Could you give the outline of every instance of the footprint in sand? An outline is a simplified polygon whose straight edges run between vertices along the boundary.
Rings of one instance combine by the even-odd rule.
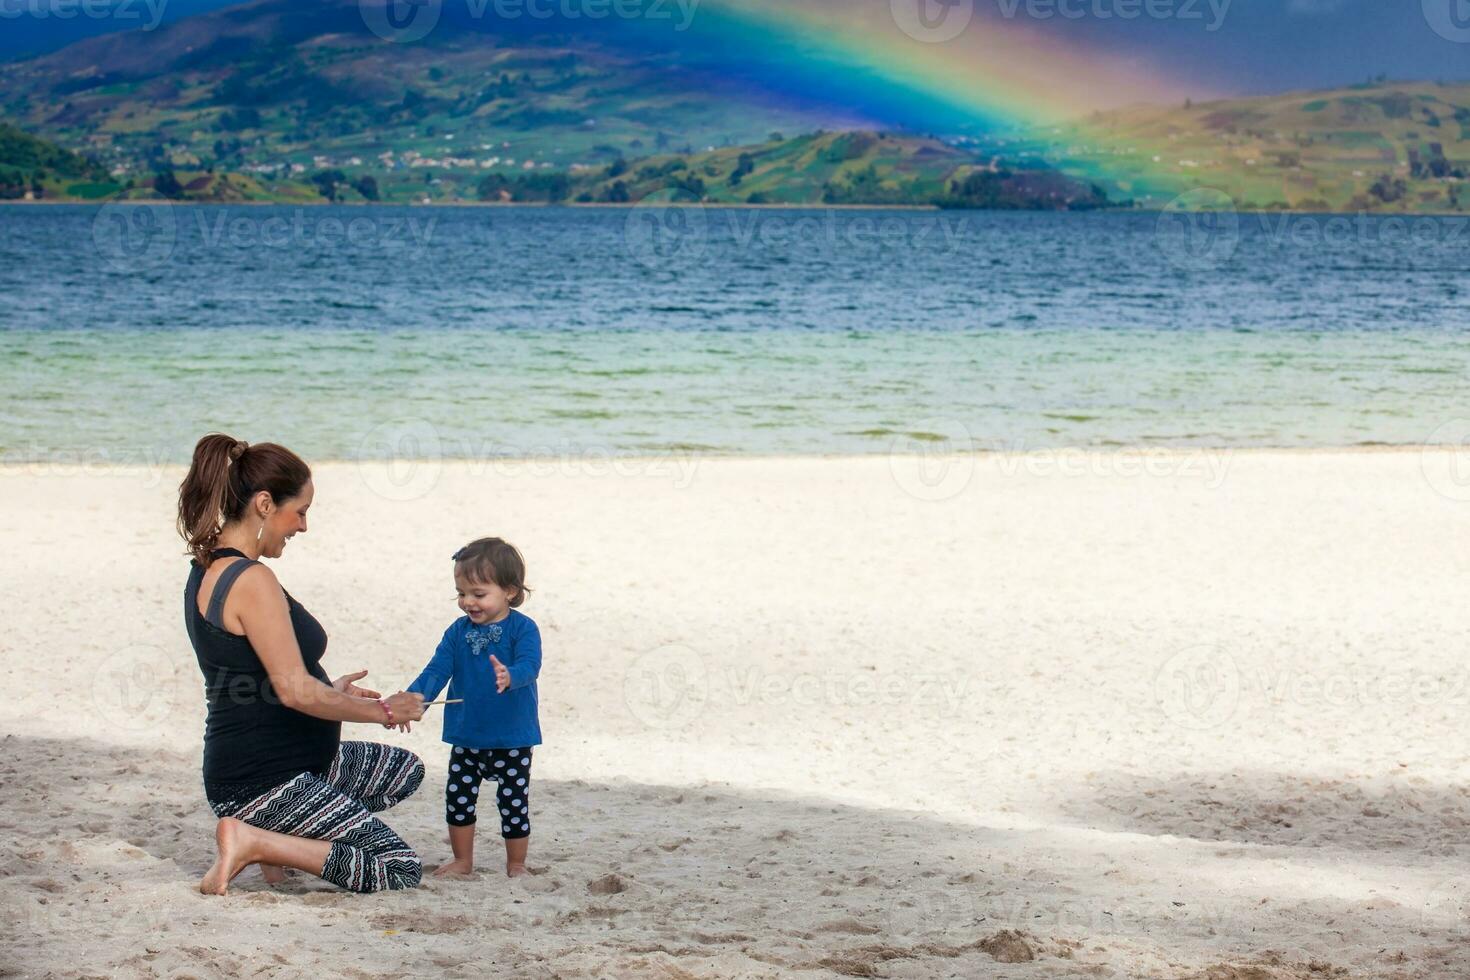
[[[629,881],[618,875],[611,873],[588,882],[587,889],[589,893],[602,896],[622,893],[630,887]]]

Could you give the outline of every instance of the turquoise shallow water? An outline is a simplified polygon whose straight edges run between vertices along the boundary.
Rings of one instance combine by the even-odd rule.
[[[1470,412],[1470,236],[1457,219],[1330,219],[1323,216],[1194,216],[800,211],[214,207],[168,208],[0,208],[0,389],[0,459],[183,459],[196,436],[210,428],[287,443],[315,459],[401,453],[398,434],[415,433],[432,452],[468,456],[590,451],[635,454],[694,449],[733,453],[886,452],[900,442],[1024,449],[1060,446],[1336,446],[1425,443],[1445,421]]]

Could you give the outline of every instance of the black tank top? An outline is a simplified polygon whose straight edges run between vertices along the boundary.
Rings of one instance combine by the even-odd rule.
[[[199,614],[198,597],[205,570],[193,561],[184,596],[185,625],[205,681],[207,716],[204,739],[203,776],[207,797],[213,802],[254,795],[305,773],[325,776],[336,754],[340,738],[340,723],[311,717],[280,704],[266,671],[246,637],[229,633],[221,619],[225,598],[238,576],[255,563],[233,548],[213,551],[214,558],[237,557],[243,559],[227,566],[218,578],[206,615]],[[308,673],[327,684],[331,682],[319,663],[327,644],[327,635],[317,620],[286,592],[292,626]]]

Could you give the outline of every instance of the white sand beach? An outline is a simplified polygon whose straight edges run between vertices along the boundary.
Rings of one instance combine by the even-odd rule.
[[[536,755],[529,879],[506,880],[490,828],[481,828],[479,878],[369,895],[348,894],[298,873],[274,889],[249,868],[222,899],[195,890],[213,858],[213,821],[199,782],[203,703],[180,607],[187,564],[171,523],[181,468],[24,466],[0,468],[0,652],[10,679],[0,720],[0,974],[36,976],[458,976],[672,978],[814,976],[1293,980],[1470,977],[1470,603],[1470,487],[1451,452],[1407,450],[789,459],[669,458],[630,462],[318,463],[310,527],[273,566],[282,581],[329,629],[328,671],[371,670],[365,682],[390,691],[410,681],[455,615],[449,556],[472,536],[501,533],[525,552],[546,651],[539,692],[546,742]],[[384,816],[432,865],[448,858],[441,799],[446,751],[435,716],[410,734],[345,725],[346,736],[405,744],[424,756],[430,773],[420,793]]]

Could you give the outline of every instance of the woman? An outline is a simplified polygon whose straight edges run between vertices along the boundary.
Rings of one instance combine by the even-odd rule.
[[[282,879],[281,866],[300,869],[357,892],[416,887],[421,877],[421,860],[389,827],[371,815],[411,795],[423,780],[424,766],[413,752],[372,742],[340,742],[340,722],[400,724],[423,717],[423,696],[401,692],[386,699],[355,685],[365,670],[330,681],[319,663],[328,639],[319,622],[283,589],[259,557],[279,557],[291,537],[306,530],[313,489],[309,467],[291,451],[274,444],[253,445],[214,433],[200,440],[180,490],[178,526],[194,559],[184,596],[185,625],[204,677],[208,710],[202,766],[206,795],[217,817],[218,858],[198,887],[204,893],[225,895],[229,882],[249,864],[258,863],[268,882]]]

